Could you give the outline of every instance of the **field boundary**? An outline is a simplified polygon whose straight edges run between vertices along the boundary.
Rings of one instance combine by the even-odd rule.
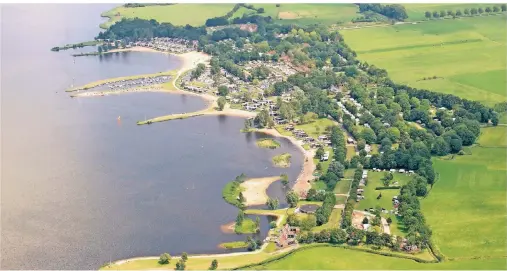
[[[433,260],[425,260],[414,256],[408,255],[402,255],[389,252],[381,251],[376,251],[371,249],[355,247],[348,246],[344,245],[322,244],[314,244],[308,245],[303,247],[297,248],[286,253],[278,256],[273,257],[257,263],[248,264],[231,269],[232,270],[242,270],[275,262],[284,259],[289,256],[297,252],[303,251],[309,249],[321,247],[330,247],[346,249],[353,250],[380,255],[382,256],[393,257],[411,260],[421,263],[431,264],[441,262],[437,259]],[[435,256],[432,252],[431,255]]]
[[[446,42],[436,43],[430,44],[426,44],[412,45],[396,47],[386,48],[377,49],[361,51],[356,51],[356,53],[363,54],[373,53],[388,52],[401,50],[414,49],[432,47],[440,46],[445,45],[453,45],[469,43],[481,42],[484,40],[480,39],[473,39],[469,40],[466,40]]]

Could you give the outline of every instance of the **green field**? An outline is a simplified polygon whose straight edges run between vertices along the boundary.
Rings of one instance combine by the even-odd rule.
[[[507,147],[507,127],[503,126],[498,126],[496,127],[490,127],[482,129],[482,134],[479,138],[478,143],[479,143],[481,147]]]
[[[506,52],[507,38],[505,34],[507,30],[505,15],[495,16],[470,17],[453,20],[437,20],[414,24],[404,24],[387,27],[367,28],[352,30],[345,30],[341,32],[349,46],[358,53],[359,59],[387,70],[394,81],[416,87],[444,93],[452,94],[465,98],[482,102],[489,105],[507,100],[506,68],[507,62]],[[436,75],[438,79],[422,80]]]
[[[503,257],[507,256],[506,245],[506,190],[506,148],[489,148],[475,147],[471,149],[472,155],[457,156],[452,160],[446,160],[434,159],[434,167],[440,176],[426,199],[422,200],[422,209],[428,223],[433,231],[433,240],[443,254],[450,258],[481,257]],[[489,128],[483,130],[483,135],[488,132]]]
[[[358,205],[357,203],[356,209],[362,210],[372,208],[379,206],[388,210],[394,209],[393,208],[392,200],[393,196],[399,195],[399,189],[393,190],[375,190],[376,187],[382,187],[384,186],[381,180],[384,176],[384,172],[378,172],[368,171],[368,181],[367,186],[363,187],[365,199],[361,200]],[[407,183],[412,177],[407,174],[397,173],[393,173],[393,180],[391,181],[391,185],[398,181],[398,186],[401,186]],[[377,200],[377,196],[381,193],[382,194],[381,198]]]
[[[349,193],[350,187],[352,180],[350,179],[343,179],[339,181],[338,181],[334,189],[334,193],[337,194],[345,194]]]
[[[368,183],[366,187],[363,187],[364,190],[363,194],[365,198],[361,200],[354,208],[362,211],[366,209],[379,207],[384,208],[389,211],[394,209],[392,200],[394,196],[398,196],[400,193],[400,189],[379,190],[375,190],[376,187],[382,187],[384,186],[381,179],[384,177],[384,172],[378,172],[368,171]],[[382,213],[381,215],[386,219],[390,217],[392,221],[390,228],[392,234],[402,236],[406,234],[406,229],[400,219],[394,214],[388,214]],[[399,187],[407,183],[413,177],[407,174],[397,173],[393,173],[393,179],[390,184],[397,182]],[[380,193],[383,196],[379,199],[377,199]]]
[[[319,232],[325,229],[331,230],[330,229],[338,228],[341,216],[341,210],[343,209],[333,209],[331,214],[327,223],[313,228],[312,229],[313,232]]]
[[[235,232],[239,234],[243,234],[256,233],[257,229],[257,228],[254,221],[253,220],[249,218],[246,218],[242,221],[244,222],[240,225],[235,225]]]
[[[130,8],[126,8],[122,6],[103,13],[102,15],[111,18],[108,22],[100,26],[108,28],[112,23],[117,21],[124,17],[129,18],[154,19],[160,23],[167,22],[176,25],[184,25],[188,24],[192,26],[199,26],[204,25],[205,21],[209,18],[225,15],[227,12],[231,11],[235,4],[175,4],[173,5],[157,5],[142,7]]]
[[[477,269],[498,269],[496,270],[505,269],[506,265],[505,259],[501,258],[452,261],[432,264],[426,263],[419,263],[412,260],[386,256],[334,247],[317,247],[299,251],[282,259],[263,265],[252,267],[253,270],[340,270],[338,269],[350,270],[361,269],[370,270],[374,269],[379,270],[427,269],[428,270],[444,270],[460,269],[464,270]]]

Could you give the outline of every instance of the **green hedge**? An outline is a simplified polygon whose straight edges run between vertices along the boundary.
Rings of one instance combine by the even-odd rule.
[[[401,186],[390,186],[386,187],[376,187],[375,190],[396,190],[401,189]]]

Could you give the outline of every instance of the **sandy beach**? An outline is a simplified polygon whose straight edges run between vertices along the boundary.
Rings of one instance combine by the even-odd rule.
[[[274,128],[269,129],[265,128],[266,129],[260,129],[256,131],[260,132],[277,137],[281,137],[286,138],[299,148],[304,155],[305,159],[301,173],[299,175],[293,188],[297,193],[303,193],[312,187],[311,186],[310,181],[314,179],[313,173],[316,168],[313,158],[315,155],[315,150],[312,149],[307,151],[303,147],[303,142],[297,140],[293,137],[285,136],[281,134]]]
[[[271,177],[257,178],[253,178],[245,180],[240,186],[245,190],[242,192],[245,199],[245,205],[250,206],[257,205],[261,205],[266,203],[268,198],[266,191],[271,184],[276,181],[280,180],[280,176],[273,176]]]

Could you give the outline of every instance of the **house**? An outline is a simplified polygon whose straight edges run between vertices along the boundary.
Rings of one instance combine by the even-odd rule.
[[[288,226],[290,225],[286,224],[285,225],[280,231],[279,237],[277,241],[276,239],[276,244],[280,247],[286,247],[297,243],[296,237],[297,235],[300,231],[298,227]]]

